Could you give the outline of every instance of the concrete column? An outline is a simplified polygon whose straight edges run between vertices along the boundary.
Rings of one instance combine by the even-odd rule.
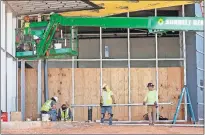
[[[8,48],[6,48],[8,53],[13,54],[13,49],[12,51],[13,46],[12,42],[13,38],[13,20],[12,13],[10,12],[8,13],[6,13],[7,26],[6,29],[7,33],[6,33],[7,47]]]
[[[4,65],[6,64],[6,53],[2,51],[2,49],[1,50],[1,107],[2,111],[7,111],[6,108],[6,78],[5,80],[6,76],[5,70],[6,70]],[[1,9],[0,7],[1,13],[1,33],[5,33],[5,5],[3,1],[1,1]],[[5,38],[5,34],[2,34],[1,37],[1,48],[6,49],[5,48],[5,43],[6,45],[5,41],[6,43]]]
[[[15,30],[17,26],[17,18],[14,16],[13,15],[12,22],[12,45],[13,43],[12,48],[12,55],[15,56],[16,50],[15,44],[16,36],[16,31]]]

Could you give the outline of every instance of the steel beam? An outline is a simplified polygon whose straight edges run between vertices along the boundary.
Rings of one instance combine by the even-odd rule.
[[[155,105],[153,104],[148,104],[144,105],[141,103],[137,103],[133,104],[113,104],[110,106],[142,106],[151,105]],[[75,105],[71,105],[71,107],[98,107],[101,105],[97,104],[84,104],[86,105],[81,104],[77,105],[79,104],[73,104]],[[171,105],[174,103],[170,102],[168,103],[158,103],[158,105]]]
[[[186,70],[186,44],[185,40],[186,42],[185,35],[185,31],[182,32],[182,37],[183,51],[184,65],[184,85],[188,84],[187,83],[186,78],[186,73],[187,75]],[[187,96],[186,96],[184,98],[185,105],[184,103],[184,105],[185,111],[184,109],[185,113],[185,119],[187,122]],[[183,4],[182,7],[182,17],[185,17],[185,8]],[[185,90],[185,96],[186,95],[186,92]]]
[[[24,122],[25,118],[25,62],[23,59],[21,62],[21,107],[22,119]]]
[[[158,100],[159,86],[158,88],[159,82],[159,76],[158,63],[158,35],[156,32],[155,36],[155,40],[156,50],[156,66],[155,64],[156,68],[156,82],[157,96],[157,102],[158,104]],[[157,10],[155,7],[155,18],[157,15]],[[159,108],[157,108],[157,114],[160,114],[159,113]],[[157,115],[157,120],[159,120],[159,116]]]
[[[76,57],[72,56],[72,104],[75,104],[75,58]],[[71,42],[71,47],[73,51],[75,45],[76,45],[74,41],[73,40],[75,39],[75,35],[74,31],[75,33],[75,28],[73,27],[71,27],[71,39],[72,37]],[[75,110],[73,107],[72,111],[72,115],[73,119],[74,122],[75,116]]]
[[[158,58],[158,61],[166,61],[164,60],[169,61],[182,61],[185,59],[183,58]],[[151,58],[147,59],[130,59],[130,61],[156,61],[156,59],[154,58]],[[101,61],[101,59],[76,59],[73,61]],[[128,61],[128,59],[102,59],[102,61]],[[72,59],[48,59],[48,61],[72,61]],[[25,60],[28,61],[34,61],[32,60]]]
[[[41,87],[42,83],[40,82],[42,82],[41,78],[42,80],[41,72],[41,68],[42,70],[41,65],[41,60],[38,60],[38,78],[37,79],[38,87],[37,92],[38,90],[37,94],[38,92],[37,99],[37,106],[38,114],[42,113],[41,112],[42,97],[42,88]]]
[[[127,45],[128,49],[128,103],[131,104],[131,83],[130,85],[131,81],[131,77],[130,64],[130,30],[128,27],[127,32],[127,43],[128,47]],[[128,106],[128,120],[131,121],[131,115],[132,117],[131,112],[131,108],[132,107]],[[127,16],[129,19],[129,13],[128,11]]]
[[[18,111],[18,104],[19,100],[18,102],[19,97],[18,95],[19,91],[18,93],[19,88],[18,90],[19,87],[19,83],[18,85],[19,79],[18,81],[19,72],[19,68],[18,63],[19,65],[18,60],[17,58],[16,63],[16,111]]]
[[[44,61],[44,101],[48,100],[49,98],[48,84],[48,62],[46,58]]]
[[[102,87],[103,83],[102,85],[103,81],[103,72],[102,67],[103,69],[103,63],[102,58],[103,60],[102,53],[102,29],[100,26],[100,97],[102,92]]]
[[[204,125],[194,124],[154,124],[154,126],[162,126],[165,127],[163,126],[168,127],[204,127]],[[144,126],[142,125],[147,126],[150,124],[112,124],[115,126]]]
[[[75,63],[74,59],[75,59],[73,55],[72,58],[72,104],[75,104]],[[75,111],[73,107],[72,111],[73,117],[73,122],[75,118]]]

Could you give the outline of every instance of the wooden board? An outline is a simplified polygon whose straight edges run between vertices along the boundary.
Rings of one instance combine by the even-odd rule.
[[[128,104],[128,69],[122,68],[104,68],[103,71],[103,83],[106,83],[110,88],[112,90],[117,104]],[[113,107],[113,109],[114,119],[123,120],[127,120],[128,118],[128,109],[127,105],[126,107],[119,106],[121,107]]]
[[[155,84],[155,68],[131,68],[131,102],[134,103],[143,103],[143,100],[145,95],[147,91],[147,83],[151,82],[151,83]],[[143,120],[143,115],[147,113],[146,107],[142,106],[133,106],[135,107],[131,107],[132,120],[134,121],[137,120]]]
[[[174,114],[183,83],[183,68],[175,67],[170,68],[159,68],[159,102],[174,102],[174,106],[166,105],[160,106],[159,114],[172,120]],[[99,104],[100,100],[100,69],[96,68],[75,68],[75,104]],[[58,108],[64,103],[67,103],[69,106],[72,102],[72,69],[68,68],[49,68],[48,73],[49,97],[58,96],[59,100]],[[115,96],[117,103],[122,104],[128,104],[128,68],[103,68],[103,82],[108,84],[112,90]],[[155,84],[156,82],[155,68],[131,68],[131,103],[142,103],[145,95],[147,91],[147,83],[151,82]],[[26,117],[32,117],[35,121],[37,112],[37,69],[26,69]],[[128,120],[128,107],[113,107],[114,118],[121,120]],[[137,106],[132,108],[131,106],[132,120],[143,120],[143,116],[146,112],[146,107],[142,106]],[[83,108],[75,108],[75,120],[83,121],[88,119],[88,111],[87,107]],[[101,115],[100,112],[100,108],[93,108],[93,120],[100,119]],[[178,119],[183,119],[184,117],[183,108],[182,106]],[[19,72],[19,112],[20,110],[20,70]],[[43,71],[42,74],[42,89],[44,92],[43,81]],[[44,99],[44,95],[42,93],[42,99]]]
[[[62,104],[66,104],[70,106],[72,99],[71,100],[72,90],[72,79],[71,75],[72,75],[71,69],[67,68],[61,69],[63,68],[50,68],[48,71],[48,82],[49,98],[54,97],[52,96],[57,96],[59,100],[57,105],[57,109],[58,107],[59,109]]]
[[[99,104],[100,102],[100,69],[92,68],[77,68],[79,69],[75,69],[75,104]],[[88,120],[88,108],[86,107],[82,108],[76,108],[75,111],[75,120]],[[99,119],[101,115],[100,113],[100,109],[98,108],[93,108],[93,120]]]
[[[26,105],[25,108],[25,114],[26,118],[29,118],[34,120],[36,118],[37,114],[37,69],[26,69],[25,74],[26,78],[25,76],[25,95],[26,93],[25,100],[26,100],[25,105]]]

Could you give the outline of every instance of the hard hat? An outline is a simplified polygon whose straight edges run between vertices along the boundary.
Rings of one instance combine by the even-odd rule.
[[[54,14],[54,12],[51,12],[50,15]]]
[[[53,98],[57,101],[56,102],[58,101],[58,97],[54,96]]]
[[[34,40],[40,39],[39,38],[39,37],[35,35],[33,36]]]
[[[107,86],[108,85],[104,83],[102,87],[103,88]]]

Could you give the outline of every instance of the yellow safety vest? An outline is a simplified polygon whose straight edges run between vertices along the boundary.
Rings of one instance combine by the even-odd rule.
[[[107,106],[112,105],[112,101],[111,94],[112,96],[112,91],[108,90],[107,91],[103,91],[102,94],[103,102],[103,106]]]
[[[24,27],[26,28],[30,27],[30,23],[29,22],[25,22]]]
[[[43,111],[48,112],[51,108],[51,104],[52,100],[47,100],[43,105],[41,109],[41,111]]]
[[[69,114],[68,116],[69,110],[67,107],[66,111],[63,111],[62,108],[60,109],[61,113],[61,120],[69,120]]]
[[[27,35],[29,34],[30,30],[30,23],[29,22],[25,22],[24,25],[24,34]]]

